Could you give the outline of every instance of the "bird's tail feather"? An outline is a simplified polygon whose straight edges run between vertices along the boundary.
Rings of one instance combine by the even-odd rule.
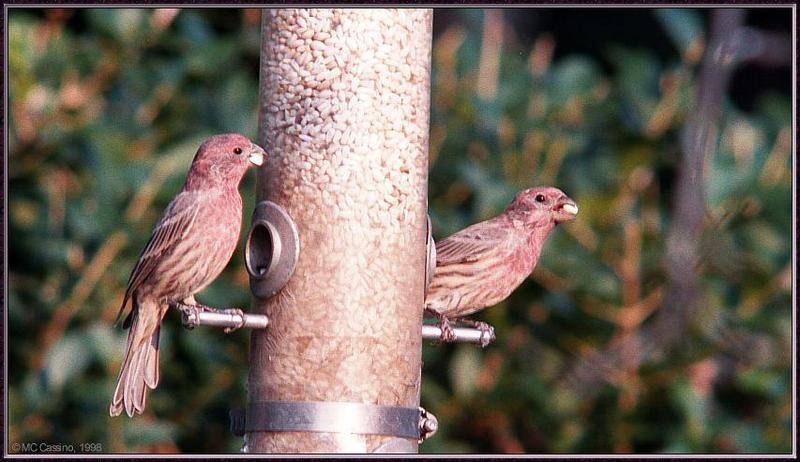
[[[157,306],[149,306],[142,312],[142,307],[137,306],[133,313],[124,357],[109,411],[111,416],[121,415],[123,408],[131,418],[135,413],[142,414],[146,401],[146,387],[153,389],[157,386],[159,379],[159,352],[160,314]]]

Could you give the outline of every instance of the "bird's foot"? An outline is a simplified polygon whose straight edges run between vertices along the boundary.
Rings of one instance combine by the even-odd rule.
[[[464,325],[475,328],[481,332],[481,338],[480,343],[481,347],[485,347],[496,339],[494,328],[486,322],[473,320],[464,318],[460,318],[455,320],[457,322]]]
[[[437,319],[437,325],[441,331],[438,343],[450,343],[456,341],[456,335],[451,326],[450,321],[447,317],[435,309],[426,306],[425,312]]]
[[[449,320],[446,317],[442,316],[439,319],[438,326],[441,330],[440,341],[444,343],[450,343],[456,341],[456,335],[453,329]]]
[[[203,305],[191,305],[180,302],[176,302],[172,305],[181,312],[182,323],[184,327],[191,330],[199,325],[199,313],[203,311]]]
[[[244,312],[240,309],[236,308],[228,309],[219,310],[220,312],[225,313],[231,314],[239,316],[240,320],[239,325],[232,327],[225,327],[224,331],[227,335],[241,328],[245,325],[245,316]]]
[[[245,324],[245,317],[244,312],[240,309],[235,308],[229,309],[219,309],[200,304],[188,304],[181,302],[176,302],[173,304],[182,314],[182,324],[188,329],[192,329],[200,325],[199,318],[199,313],[204,312],[215,312],[236,315],[240,319],[239,324],[233,327],[226,327],[224,330],[225,333],[230,333],[242,328]]]
[[[450,326],[450,321],[446,316],[434,309],[426,306],[425,308],[425,312],[437,319],[436,325],[442,333],[439,336],[439,340],[436,344],[455,342],[456,340],[456,334]]]
[[[439,343],[450,343],[456,341],[456,335],[454,331],[448,318],[437,313],[435,314],[438,319],[437,327],[438,326],[441,332],[439,339]]]

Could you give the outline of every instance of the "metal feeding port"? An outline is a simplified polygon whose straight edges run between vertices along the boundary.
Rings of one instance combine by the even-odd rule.
[[[251,291],[257,298],[266,299],[275,295],[289,280],[296,266],[300,250],[300,241],[295,223],[284,209],[275,203],[268,201],[262,201],[257,204],[253,213],[251,225],[245,247],[245,263],[249,276]]]

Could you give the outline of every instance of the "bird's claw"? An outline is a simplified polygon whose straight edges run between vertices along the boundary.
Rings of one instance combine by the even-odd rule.
[[[200,325],[199,317],[199,313],[204,312],[213,312],[231,314],[239,317],[239,324],[233,327],[225,327],[224,331],[227,335],[245,326],[245,317],[244,312],[240,309],[235,308],[231,309],[218,309],[200,304],[186,304],[181,302],[177,302],[173,305],[182,313],[182,323],[184,327],[190,330]]]
[[[456,341],[456,335],[449,321],[446,317],[442,316],[439,320],[438,327],[440,328],[441,332],[439,340],[444,343],[450,343]]]
[[[175,303],[174,305],[181,313],[181,318],[183,326],[187,329],[190,330],[198,326],[199,324],[199,318],[198,314],[202,311],[204,311],[200,306],[194,305],[190,305],[182,303]]]
[[[481,347],[483,348],[493,342],[496,338],[494,327],[489,324],[485,322],[462,318],[455,321],[465,325],[472,327],[481,332],[480,343]]]
[[[240,309],[235,308],[229,309],[221,310],[221,312],[235,315],[239,316],[240,320],[239,325],[232,327],[227,327],[223,330],[227,335],[241,328],[245,325],[245,317],[244,312]]]
[[[438,343],[450,343],[456,341],[457,337],[451,326],[449,319],[434,308],[426,307],[424,311],[437,319],[437,326],[440,330],[440,334]]]
[[[474,327],[481,332],[481,337],[480,344],[482,348],[484,348],[496,339],[495,332],[493,327],[487,323],[483,322],[477,322]]]

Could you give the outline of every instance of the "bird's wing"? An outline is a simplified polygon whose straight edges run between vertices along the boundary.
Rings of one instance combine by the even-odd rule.
[[[129,278],[124,297],[117,319],[121,316],[130,297],[148,276],[153,272],[159,261],[174,250],[176,244],[181,241],[192,228],[200,208],[196,192],[183,192],[178,194],[165,211],[162,217],[155,226],[148,242],[142,252]]]
[[[507,228],[494,225],[490,220],[470,226],[436,243],[436,252],[437,266],[472,262],[477,261],[488,252],[507,242],[509,232]]]

